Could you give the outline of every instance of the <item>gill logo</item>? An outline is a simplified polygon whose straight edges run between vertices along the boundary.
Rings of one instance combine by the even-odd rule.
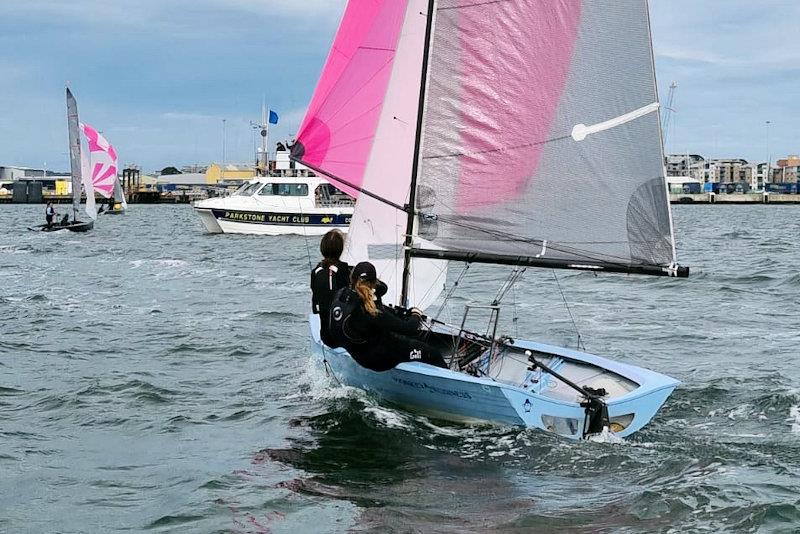
[[[323,217],[321,220],[322,223],[327,224],[333,222],[333,218],[331,217],[325,216],[327,217]]]

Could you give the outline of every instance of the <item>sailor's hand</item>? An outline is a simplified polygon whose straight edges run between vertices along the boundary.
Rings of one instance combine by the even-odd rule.
[[[423,312],[417,308],[414,307],[409,310],[410,314],[414,315],[421,318],[423,316]]]

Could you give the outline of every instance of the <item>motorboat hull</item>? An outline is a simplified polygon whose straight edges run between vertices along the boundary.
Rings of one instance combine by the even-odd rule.
[[[244,234],[263,235],[282,235],[291,234],[315,236],[320,236],[335,228],[346,232],[349,226],[352,210],[308,213],[284,213],[260,211],[234,210],[211,208],[196,207],[194,208],[206,230],[210,233]]]
[[[312,347],[315,357],[340,383],[367,391],[385,401],[419,412],[447,420],[466,423],[487,423],[538,428],[574,439],[582,439],[585,413],[578,400],[568,401],[484,377],[479,377],[415,362],[403,363],[386,372],[374,372],[358,365],[344,349],[332,349],[323,345],[319,340],[318,317],[311,316]],[[602,368],[635,381],[639,387],[628,393],[606,401],[611,422],[617,436],[626,437],[641,429],[652,419],[679,382],[667,376],[641,368],[581,352],[532,342],[516,340],[515,345],[521,348],[554,355],[572,361]]]

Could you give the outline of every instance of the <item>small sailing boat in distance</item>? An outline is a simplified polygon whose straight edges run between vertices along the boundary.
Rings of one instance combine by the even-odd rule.
[[[88,168],[85,172],[91,179],[92,185],[95,191],[99,192],[101,196],[107,199],[114,199],[109,203],[111,207],[102,213],[109,214],[122,214],[128,208],[118,175],[118,156],[114,147],[100,132],[88,124],[80,123],[80,128],[86,138],[90,154]]]
[[[30,228],[32,230],[48,232],[64,230],[75,232],[86,232],[92,229],[96,218],[94,192],[91,179],[83,169],[84,165],[82,160],[77,103],[68,86],[66,92],[70,161],[71,173],[72,201],[72,220],[68,222],[68,214],[65,225],[55,222],[40,225]],[[78,219],[80,208],[82,188],[86,191],[86,213],[90,220],[85,222]]]
[[[596,1],[592,0],[477,2],[470,0],[350,0],[293,151],[293,159],[360,193],[346,242],[345,259],[352,264],[368,259],[390,290],[382,299],[401,308],[427,308],[444,290],[448,262],[489,263],[512,266],[511,285],[525,267],[684,277],[689,269],[678,265],[666,185],[647,0]],[[502,298],[487,305],[493,320],[485,333],[466,328],[473,306],[467,306],[459,326],[429,320],[427,342],[440,346],[449,361],[449,370],[411,361],[379,374],[359,366],[344,349],[332,349],[320,343],[318,317],[310,316],[315,355],[342,383],[367,390],[388,401],[448,419],[524,425],[579,439],[607,430],[625,438],[648,424],[679,382],[656,372],[588,353],[505,336],[497,330]]]

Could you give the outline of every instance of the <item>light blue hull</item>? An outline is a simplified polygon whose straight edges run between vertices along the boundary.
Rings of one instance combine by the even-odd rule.
[[[342,384],[362,389],[390,402],[421,412],[453,421],[478,422],[534,427],[576,439],[581,439],[585,413],[577,398],[570,400],[555,398],[548,394],[547,382],[554,384],[554,379],[548,375],[536,385],[530,384],[523,387],[414,362],[403,363],[386,372],[374,372],[358,365],[344,349],[332,349],[324,346],[319,339],[318,316],[311,316],[310,323],[315,357],[322,364],[327,363],[327,367]],[[639,385],[635,389],[617,397],[606,399],[610,419],[618,437],[625,437],[639,430],[651,420],[679,382],[667,376],[634,366],[612,361],[601,357],[571,350],[532,342],[516,340],[515,347],[549,354],[573,363],[586,364],[610,371]]]

